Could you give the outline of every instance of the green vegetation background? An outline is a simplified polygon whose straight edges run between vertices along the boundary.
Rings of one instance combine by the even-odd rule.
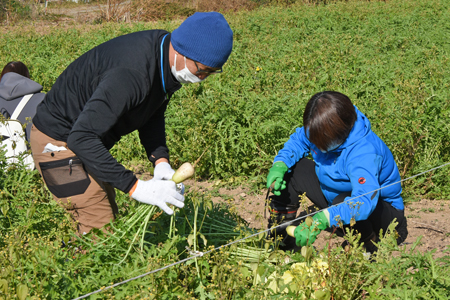
[[[234,48],[223,74],[209,78],[204,83],[186,86],[173,97],[167,113],[167,134],[172,160],[177,165],[187,161],[195,162],[202,154],[197,170],[198,177],[231,180],[235,177],[244,177],[261,184],[273,158],[295,128],[301,126],[302,111],[306,102],[314,93],[324,90],[335,90],[348,94],[357,107],[371,119],[373,129],[386,143],[394,154],[403,178],[407,177],[449,161],[449,129],[447,120],[450,116],[449,99],[450,76],[449,59],[449,5],[446,0],[376,2],[354,1],[323,5],[293,5],[283,9],[270,7],[251,12],[234,13],[226,16],[234,32]],[[37,33],[32,29],[10,31],[0,36],[0,61],[21,60],[30,66],[33,79],[44,86],[44,91],[48,91],[59,74],[76,58],[93,47],[114,37],[139,30],[162,28],[170,31],[177,27],[181,21],[125,25],[115,24],[70,28],[50,28],[45,34]],[[446,170],[439,170],[431,177],[424,176],[406,184],[405,189],[413,189],[414,193],[439,198],[448,196]],[[135,135],[131,135],[114,149],[116,157],[130,167],[142,164],[148,169],[145,154]]]
[[[262,187],[273,158],[295,128],[301,126],[303,108],[312,94],[325,90],[335,90],[345,93],[371,121],[373,129],[388,145],[396,158],[401,174],[405,178],[450,161],[449,95],[450,79],[450,2],[442,0],[395,0],[384,2],[349,1],[323,5],[296,4],[285,7],[266,7],[250,12],[240,12],[226,15],[235,35],[233,52],[222,73],[199,84],[187,85],[173,96],[167,112],[167,136],[172,159],[176,167],[186,161],[194,162],[200,158],[196,171],[197,179],[219,179],[226,183],[251,183],[253,187]],[[167,239],[165,230],[170,219],[163,215],[157,221],[159,240],[145,253],[132,253],[129,260],[119,268],[113,264],[110,251],[97,249],[93,255],[81,256],[73,249],[65,252],[59,249],[61,239],[72,233],[64,212],[53,202],[47,190],[41,186],[38,173],[21,170],[6,170],[2,168],[0,203],[0,253],[2,272],[0,279],[0,295],[16,295],[10,289],[28,286],[30,294],[53,299],[74,297],[166,265],[188,255],[183,251],[189,230]],[[5,30],[0,37],[0,61],[2,65],[12,60],[21,60],[29,66],[32,79],[44,85],[44,91],[48,91],[60,73],[76,58],[93,47],[114,37],[139,30],[156,29],[174,30],[182,21],[167,21],[154,23],[116,24],[45,28],[45,34],[30,27]],[[202,291],[209,279],[208,291],[230,295],[211,299],[238,299],[256,285],[254,279],[262,274],[247,274],[244,280],[227,269],[227,254],[222,253],[199,266],[191,264],[165,271],[116,289],[115,295],[120,299],[132,295],[158,299],[171,299],[191,292],[193,298],[207,298]],[[444,270],[436,266],[430,256],[405,255],[400,264],[380,267],[381,275],[372,268],[372,279],[359,275],[367,289],[379,294],[380,299],[394,295],[426,300],[431,288],[449,289],[441,280]],[[403,183],[405,199],[416,197],[449,198],[448,168],[443,168]],[[117,159],[133,170],[152,170],[135,133],[123,138],[112,150]],[[402,274],[411,267],[422,271],[415,274],[424,281],[400,281],[386,272],[395,268]],[[120,193],[118,201],[125,219],[135,212],[136,204]],[[186,199],[190,206],[197,201],[207,201],[204,195],[191,195]],[[342,292],[348,291],[341,284],[354,284],[360,290],[360,283],[344,281],[340,283]],[[274,271],[274,266],[265,266],[266,278]],[[267,289],[261,289],[253,295],[267,295]],[[195,209],[185,211],[187,221]],[[216,210],[216,218],[229,216]],[[215,266],[218,277],[209,277]],[[117,221],[117,228],[126,228]],[[98,297],[109,298],[111,294]]]

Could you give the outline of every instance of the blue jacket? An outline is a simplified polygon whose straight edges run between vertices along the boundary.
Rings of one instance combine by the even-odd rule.
[[[336,149],[323,154],[307,137],[303,128],[297,128],[275,158],[273,162],[282,161],[290,168],[310,152],[315,162],[315,170],[319,180],[321,189],[330,207],[334,198],[343,192],[351,192],[351,197],[346,197],[343,203],[327,208],[330,215],[330,226],[336,225],[340,219],[344,224],[349,224],[352,217],[357,221],[366,220],[376,207],[379,199],[389,203],[398,210],[403,210],[404,206],[401,194],[400,174],[391,152],[385,144],[371,129],[370,121],[355,107],[357,119],[347,139]]]

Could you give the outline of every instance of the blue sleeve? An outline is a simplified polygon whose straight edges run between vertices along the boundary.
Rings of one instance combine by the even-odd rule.
[[[277,155],[274,159],[274,162],[278,161],[282,161],[286,164],[289,169],[302,158],[308,155],[310,151],[310,142],[306,136],[303,127],[297,128],[295,132],[290,136],[289,140],[285,143],[283,148],[279,151]]]
[[[355,157],[349,158],[347,166],[347,173],[349,177],[352,189],[351,197],[347,197],[343,203],[329,208],[328,211],[330,214],[330,226],[337,225],[340,219],[344,225],[350,224],[352,217],[356,221],[365,220],[369,217],[377,205],[380,193],[380,187],[379,178],[382,161],[382,157],[376,154],[364,154]]]

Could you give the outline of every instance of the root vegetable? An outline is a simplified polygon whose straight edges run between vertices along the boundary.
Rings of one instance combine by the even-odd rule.
[[[183,182],[184,180],[188,179],[194,175],[194,167],[188,162],[187,162],[183,164],[177,169],[172,178],[173,181],[178,184],[179,183]]]
[[[287,226],[286,230],[287,234],[293,237],[295,237],[294,232],[297,226],[294,226],[290,225],[292,226]]]

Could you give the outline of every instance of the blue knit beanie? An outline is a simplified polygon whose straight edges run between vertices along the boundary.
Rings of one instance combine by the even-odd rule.
[[[171,37],[171,42],[174,49],[179,53],[193,60],[201,63],[206,66],[214,68],[221,68],[228,58],[232,50],[233,40],[233,32],[222,14],[215,12],[196,12],[185,20],[179,27],[172,32]]]

